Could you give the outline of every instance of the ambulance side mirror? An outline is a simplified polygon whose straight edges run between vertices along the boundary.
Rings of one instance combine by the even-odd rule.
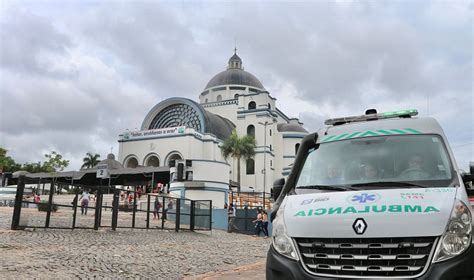
[[[470,171],[469,173],[465,173],[461,174],[462,179],[464,183],[473,182],[474,180],[474,162],[470,162],[469,167],[470,165]]]
[[[274,201],[276,201],[281,193],[282,190],[285,183],[285,179],[284,178],[280,178],[276,180],[275,179],[273,186],[272,190],[271,190]]]
[[[466,191],[469,198],[474,197],[474,189],[466,189]]]

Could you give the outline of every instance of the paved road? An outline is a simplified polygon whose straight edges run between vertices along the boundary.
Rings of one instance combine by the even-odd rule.
[[[252,264],[246,265],[241,266],[227,271],[219,272],[212,272],[197,276],[185,277],[184,280],[239,280],[243,279],[248,280],[265,280],[265,260],[260,260]]]
[[[263,273],[263,263],[270,241],[265,239],[236,234],[230,234],[217,230],[210,232],[180,232],[156,230],[119,230],[115,232],[110,230],[36,230],[10,231],[12,208],[0,207],[0,279],[23,278],[62,279],[73,277],[119,279],[132,278],[155,279],[182,279],[186,277],[195,277],[195,279],[239,279],[251,269]],[[67,221],[67,215],[61,215],[61,210],[52,217],[57,225]],[[30,221],[37,222],[37,215],[43,215],[36,210],[27,212]],[[247,267],[260,261],[260,267]],[[244,277],[250,279],[265,279],[262,273],[258,278]],[[219,273],[228,271],[222,275],[218,278]],[[128,220],[124,215],[123,220]],[[234,278],[240,273],[240,277]]]

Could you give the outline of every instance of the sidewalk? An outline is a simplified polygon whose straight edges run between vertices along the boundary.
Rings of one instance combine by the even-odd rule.
[[[251,280],[261,280],[265,279],[265,268],[266,258],[261,260],[255,263],[235,268],[233,270],[221,272],[214,272],[208,273],[201,275],[189,277],[185,277],[184,280],[238,280],[242,279]]]

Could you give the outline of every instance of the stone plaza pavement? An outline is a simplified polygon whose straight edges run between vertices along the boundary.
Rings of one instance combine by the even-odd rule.
[[[171,230],[161,230],[119,229],[115,231],[106,228],[98,231],[81,229],[70,230],[42,229],[31,229],[15,231],[10,230],[13,208],[0,207],[0,279],[55,279],[78,278],[123,279],[238,279],[247,274],[254,276],[246,279],[264,279],[264,261],[270,243],[269,239],[255,238],[250,236],[225,232],[218,230],[198,232],[185,231],[177,233]],[[29,209],[28,216],[41,215],[36,209]],[[53,213],[52,220],[62,215],[60,213]],[[56,219],[58,227],[64,219]],[[253,268],[257,273],[251,272]]]

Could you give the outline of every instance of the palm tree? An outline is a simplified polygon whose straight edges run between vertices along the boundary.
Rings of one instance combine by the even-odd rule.
[[[253,158],[255,154],[256,142],[254,137],[248,135],[241,137],[238,136],[236,130],[234,129],[229,137],[225,140],[223,144],[220,148],[223,156],[226,160],[230,156],[237,159],[237,175],[238,189],[240,192],[240,167],[241,159],[248,159]]]
[[[99,162],[100,160],[100,156],[101,155],[97,154],[92,155],[92,154],[88,152],[86,157],[83,158],[83,160],[84,164],[81,167],[81,169],[87,168],[86,169],[95,167]]]

